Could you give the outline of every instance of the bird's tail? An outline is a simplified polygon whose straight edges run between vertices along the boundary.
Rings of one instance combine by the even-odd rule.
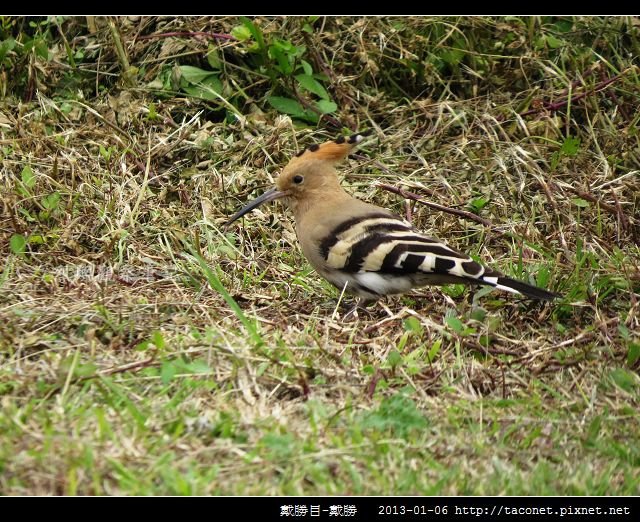
[[[513,293],[518,293],[530,299],[543,300],[552,300],[561,297],[560,295],[515,279],[510,278],[501,274],[497,275],[492,274],[482,276],[481,278],[484,283],[499,289]]]

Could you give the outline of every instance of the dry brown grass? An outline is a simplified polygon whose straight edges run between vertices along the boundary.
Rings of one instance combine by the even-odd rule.
[[[15,93],[0,102],[1,199],[0,248],[4,260],[0,283],[0,491],[5,494],[528,494],[638,494],[638,304],[640,273],[639,218],[638,71],[624,52],[625,34],[638,35],[628,20],[574,20],[571,32],[559,34],[545,20],[334,18],[313,21],[311,34],[301,30],[305,19],[257,20],[267,42],[283,37],[308,47],[304,58],[329,77],[324,83],[340,108],[313,129],[276,113],[266,102],[271,79],[252,65],[248,42],[213,40],[221,65],[225,102],[207,102],[181,93],[147,86],[175,63],[206,66],[207,41],[191,36],[140,38],[150,34],[197,31],[231,34],[239,19],[153,18],[115,20],[137,85],[124,89],[112,31],[101,18],[93,35],[80,18],[62,24],[72,48],[86,51],[74,72],[57,37],[48,41],[52,60],[35,59],[21,71],[25,82],[3,80]],[[299,148],[337,136],[336,123],[351,130],[373,129],[375,138],[341,169],[346,184],[357,197],[406,213],[405,201],[375,186],[378,181],[409,189],[447,207],[468,209],[472,199],[488,199],[479,213],[492,227],[413,205],[411,213],[415,224],[515,277],[535,278],[548,271],[546,285],[566,296],[558,304],[536,305],[498,293],[476,296],[457,288],[429,289],[383,302],[373,314],[354,324],[341,321],[337,292],[310,270],[297,245],[292,219],[280,206],[263,207],[245,218],[241,228],[225,231],[221,225],[237,207],[272,183],[280,168]],[[222,295],[211,288],[192,253],[199,251],[261,337],[256,343]],[[578,102],[548,112],[541,101],[562,102],[571,83],[574,92],[590,92]],[[553,34],[567,43],[558,50],[537,45],[530,35]],[[9,239],[19,233],[29,239],[24,256],[9,252]],[[459,48],[466,41],[462,61],[443,65],[436,61]],[[26,189],[22,172],[26,165],[36,174],[36,184]],[[560,153],[568,135],[581,140],[577,150]],[[48,196],[59,193],[57,208],[47,212]],[[586,44],[590,41],[604,58],[596,63]],[[595,86],[619,74],[619,78],[596,92]],[[290,81],[276,77],[276,93]]]

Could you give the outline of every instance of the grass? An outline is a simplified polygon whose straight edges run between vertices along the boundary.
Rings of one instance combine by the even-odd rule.
[[[22,18],[0,17],[0,252],[0,493],[7,495],[217,494],[236,495],[416,495],[636,495],[640,493],[640,404],[638,299],[640,295],[639,203],[640,183],[638,28],[633,19],[613,17],[403,18]],[[222,224],[240,205],[272,184],[281,166],[302,147],[351,131],[372,129],[374,138],[340,169],[351,193],[405,215],[406,202],[375,185],[377,181],[418,193],[434,203],[476,213],[489,225],[412,204],[412,222],[502,271],[564,294],[560,301],[539,305],[506,294],[458,287],[428,288],[380,302],[372,316],[348,324],[340,320],[339,293],[312,271],[298,247],[291,216],[278,204],[258,209],[229,230]]]

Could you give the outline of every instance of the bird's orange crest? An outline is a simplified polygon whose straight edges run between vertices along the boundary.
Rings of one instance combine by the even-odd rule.
[[[333,162],[337,162],[343,160],[354,148],[358,144],[362,141],[365,135],[364,133],[358,133],[346,138],[342,136],[333,141],[326,142],[322,144],[315,144],[310,146],[299,153],[296,157],[292,159],[292,163],[300,160],[315,159]]]

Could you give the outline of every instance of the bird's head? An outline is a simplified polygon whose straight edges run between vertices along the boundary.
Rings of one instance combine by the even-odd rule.
[[[363,139],[364,133],[351,135],[349,138],[341,137],[333,141],[312,145],[290,160],[276,180],[277,185],[249,203],[230,218],[225,225],[229,225],[252,210],[264,203],[285,197],[294,209],[302,201],[317,198],[328,197],[332,191],[342,191],[333,166],[344,159]]]

